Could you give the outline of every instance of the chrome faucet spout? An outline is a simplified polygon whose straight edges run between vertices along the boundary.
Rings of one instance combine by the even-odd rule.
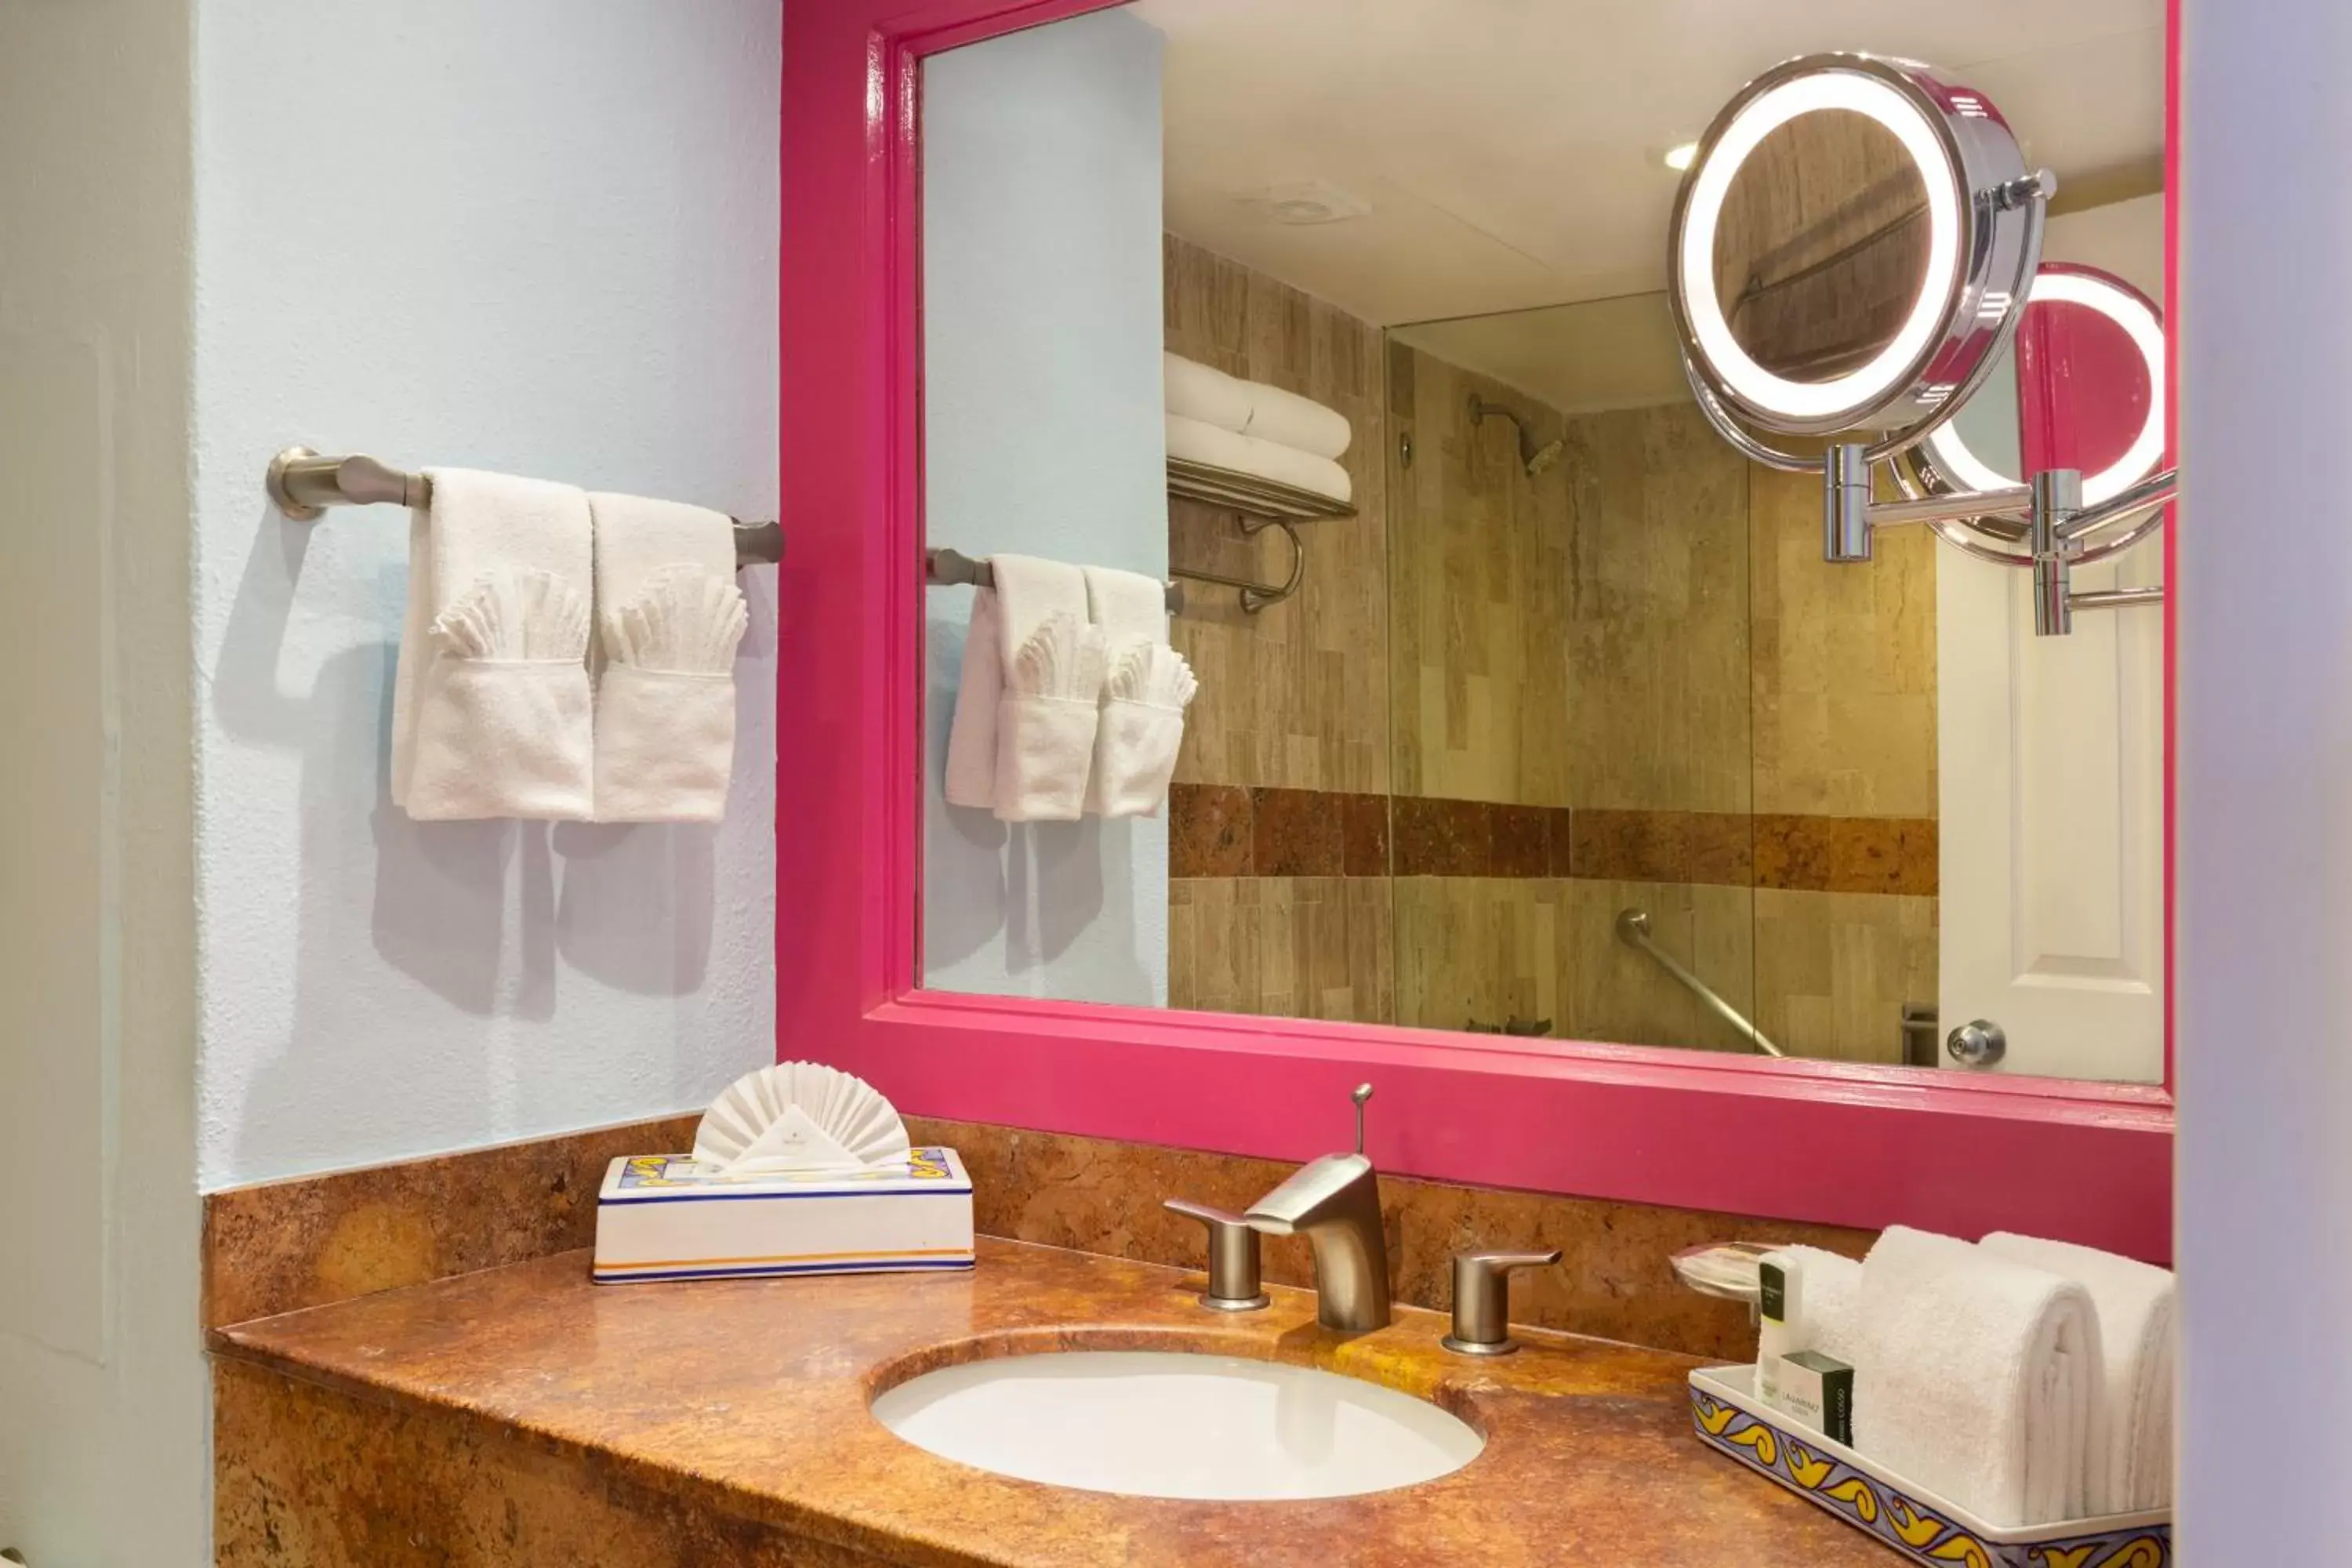
[[[1306,1235],[1313,1248],[1318,1299],[1318,1321],[1327,1328],[1359,1333],[1388,1326],[1391,1319],[1386,1247],[1374,1167],[1361,1153],[1333,1153],[1310,1162],[1248,1210],[1243,1217],[1255,1230],[1272,1235]]]

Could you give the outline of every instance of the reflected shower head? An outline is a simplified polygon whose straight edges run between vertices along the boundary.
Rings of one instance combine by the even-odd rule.
[[[1517,451],[1524,472],[1530,478],[1539,476],[1556,464],[1564,452],[1564,440],[1557,438],[1536,447],[1527,419],[1510,408],[1487,402],[1475,392],[1469,398],[1469,410],[1474,426],[1490,416],[1505,417],[1513,425],[1517,437]]]

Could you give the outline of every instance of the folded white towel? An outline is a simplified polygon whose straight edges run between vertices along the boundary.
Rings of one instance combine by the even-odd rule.
[[[1336,459],[1346,452],[1351,441],[1351,426],[1346,417],[1329,407],[1278,387],[1255,381],[1244,383],[1250,405],[1250,416],[1242,434],[1323,458]]]
[[[1859,1339],[1863,1265],[1856,1260],[1811,1246],[1792,1246],[1780,1249],[1798,1258],[1801,1270],[1801,1317],[1794,1342],[1801,1348],[1813,1350],[1853,1365]]]
[[[1979,1243],[1987,1250],[2074,1280],[2087,1291],[2098,1314],[2105,1386],[2105,1451],[2094,1448],[2090,1457],[2091,1513],[2118,1513],[2170,1507],[2173,1483],[2173,1392],[2176,1353],[2175,1278],[2169,1270],[2093,1248],[2005,1233],[1993,1233]]]
[[[1885,1231],[1864,1261],[1855,1372],[1855,1447],[1872,1460],[1999,1527],[2019,1527],[2083,1517],[2087,1510],[2086,1460],[2103,1393],[2098,1319],[2087,1292],[2072,1281],[1952,1238],[1895,1226]]]
[[[1234,433],[1200,420],[1171,414],[1165,420],[1167,456],[1271,479],[1343,501],[1351,500],[1352,481],[1347,470],[1333,460],[1283,445]]]
[[[1235,434],[1242,433],[1252,416],[1253,405],[1248,384],[1216,368],[1172,353],[1163,353],[1164,411],[1168,414],[1195,419]]]
[[[1107,668],[1102,633],[1064,610],[1056,610],[1015,649],[999,704],[994,816],[1008,822],[1075,820],[1081,816],[1099,721],[1098,703]]]
[[[430,469],[431,506],[412,511],[410,571],[393,709],[391,791],[394,801],[418,820],[497,818],[585,819],[592,809],[592,719],[586,664],[593,550],[587,499],[573,487],[472,470]]]
[[[717,822],[723,816],[731,771],[735,721],[733,658],[749,616],[736,581],[732,520],[707,509],[627,495],[597,493],[588,496],[595,532],[595,583],[601,647],[605,662],[595,689],[593,810],[596,819],[610,822]]]
[[[1090,617],[1105,639],[1108,668],[1085,810],[1107,817],[1151,815],[1164,797],[1182,738],[1183,712],[1197,687],[1186,661],[1167,644],[1166,587],[1159,581],[1132,572],[1090,566],[1083,568]]]
[[[959,693],[949,740],[945,794],[952,805],[991,808],[1002,821],[1075,820],[1082,813],[1099,717],[1098,706],[1108,660],[1106,639],[1088,621],[1085,577],[1077,567],[1026,556],[996,554],[990,559],[994,589],[977,592],[967,633]]]

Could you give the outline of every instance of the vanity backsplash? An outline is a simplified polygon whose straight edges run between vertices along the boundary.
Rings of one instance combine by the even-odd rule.
[[[597,1185],[614,1155],[691,1148],[698,1118],[688,1115],[354,1171],[225,1190],[205,1200],[205,1323],[217,1327],[593,1245]],[[1561,1265],[1519,1274],[1511,1297],[1512,1321],[1727,1361],[1751,1357],[1756,1339],[1744,1305],[1696,1296],[1677,1284],[1666,1259],[1678,1249],[1716,1238],[1795,1242],[1859,1257],[1874,1237],[1866,1230],[1422,1181],[1383,1173],[1381,1188],[1396,1300],[1444,1310],[1453,1254],[1474,1247],[1560,1248]],[[913,1141],[956,1149],[972,1178],[978,1233],[1140,1261],[1203,1268],[1202,1227],[1160,1207],[1176,1195],[1239,1210],[1292,1173],[1281,1162],[908,1116]],[[1313,1267],[1303,1238],[1265,1237],[1264,1278],[1276,1284],[1311,1286]]]

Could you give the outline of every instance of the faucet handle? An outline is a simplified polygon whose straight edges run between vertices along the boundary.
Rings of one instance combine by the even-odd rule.
[[[1171,1212],[1202,1222],[1207,1229],[1208,1289],[1198,1298],[1202,1305],[1215,1310],[1236,1312],[1264,1309],[1270,1301],[1261,1289],[1260,1236],[1242,1216],[1215,1206],[1183,1199],[1164,1199],[1163,1206]]]
[[[1556,1265],[1563,1255],[1556,1248],[1545,1252],[1475,1251],[1455,1255],[1453,1266],[1453,1331],[1441,1341],[1446,1350],[1469,1355],[1495,1356],[1510,1353],[1519,1348],[1507,1332],[1508,1274],[1516,1268]]]

